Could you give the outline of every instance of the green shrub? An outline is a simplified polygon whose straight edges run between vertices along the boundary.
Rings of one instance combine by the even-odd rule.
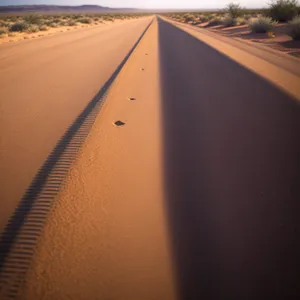
[[[14,32],[22,32],[27,30],[29,26],[30,25],[26,22],[19,22],[15,23],[12,25],[11,26],[9,29],[9,31]]]
[[[235,3],[230,3],[226,6],[225,11],[232,19],[235,19],[242,15],[242,9],[240,5]]]
[[[280,22],[284,22],[292,20],[298,13],[298,9],[297,0],[273,0],[270,7],[269,11],[269,15],[272,19]]]
[[[290,23],[290,30],[289,34],[293,39],[294,40],[300,40],[300,15],[295,17],[294,17],[292,21],[288,22]]]
[[[225,27],[229,27],[236,26],[237,24],[237,19],[232,17],[233,16],[228,15],[224,17],[222,22]]]
[[[268,17],[261,17],[259,18],[255,18],[250,20],[249,23],[249,27],[252,32],[257,33],[264,33],[271,32],[274,27],[277,23],[277,22],[272,20],[272,18]]]

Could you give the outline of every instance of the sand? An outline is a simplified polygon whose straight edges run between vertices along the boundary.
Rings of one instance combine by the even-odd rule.
[[[78,115],[98,92],[127,54],[150,22],[152,17],[139,20],[132,20],[114,23],[92,28],[87,28],[18,43],[1,45],[0,54],[0,100],[0,198],[0,233],[37,172],[58,141]]]
[[[54,201],[54,207],[50,214],[42,217],[46,222],[35,250],[25,282],[20,292],[20,299],[167,299],[265,299],[284,298],[286,291],[299,296],[297,262],[300,246],[297,233],[300,229],[299,218],[299,156],[300,146],[299,71],[293,60],[279,56],[268,57],[265,52],[247,45],[242,48],[229,39],[191,30],[185,26],[178,28],[160,19],[153,23],[111,87],[104,104],[88,137],[67,176],[65,183]],[[20,270],[20,265],[10,265]]]
[[[79,156],[59,197],[57,204],[46,225],[39,249],[34,258],[34,262],[24,290],[24,299],[152,299],[175,299],[170,257],[168,236],[165,221],[162,181],[162,139],[160,110],[157,29],[154,23],[128,62],[115,83]],[[120,119],[125,125],[119,128],[112,123]],[[136,100],[128,100],[132,96]]]

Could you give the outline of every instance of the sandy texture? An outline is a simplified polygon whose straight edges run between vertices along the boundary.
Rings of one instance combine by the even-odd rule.
[[[116,80],[89,136],[71,170],[52,212],[46,217],[46,223],[22,292],[23,299],[113,299],[159,299],[194,299],[235,300],[300,299],[299,275],[300,229],[299,214],[300,206],[299,165],[300,141],[299,70],[293,59],[273,54],[245,45],[239,46],[230,39],[215,34],[192,30],[188,25],[177,27],[159,18],[150,28]],[[17,257],[10,266],[22,270]],[[25,278],[20,273],[20,283]],[[121,126],[114,126],[117,120]]]
[[[0,197],[0,233],[9,217],[40,167],[65,131],[108,79],[130,50],[152,18],[145,18],[140,20],[133,20],[87,29],[46,37],[36,40],[13,44],[2,45],[0,52],[0,100]]]
[[[161,128],[158,61],[157,24],[154,23],[132,56],[114,85],[87,141],[69,177],[68,182],[61,193],[55,209],[48,222],[23,294],[25,299],[112,299],[116,300],[149,299],[175,299],[163,202],[161,150]],[[121,127],[116,127],[113,122],[120,120],[126,124]],[[131,96],[136,100],[128,100]]]

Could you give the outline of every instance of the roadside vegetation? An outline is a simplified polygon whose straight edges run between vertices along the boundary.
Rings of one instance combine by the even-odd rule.
[[[294,17],[292,21],[290,21],[290,34],[293,39],[299,41],[300,39],[300,15],[295,17]]]
[[[228,4],[221,10],[210,11],[186,12],[167,14],[165,16],[175,21],[192,25],[199,27],[208,29],[218,33],[232,38],[236,38],[251,43],[257,43],[289,54],[300,58],[300,0],[270,0],[269,6],[264,9],[248,9],[244,8],[237,2],[232,2]]]
[[[127,14],[58,14],[48,14],[42,15],[34,13],[35,14],[15,15],[0,15],[0,38],[9,36],[13,36],[19,33],[34,33],[42,31],[44,32],[54,28],[73,27],[77,26],[78,27],[96,25],[107,22],[113,22],[116,20],[123,20],[127,19],[138,18],[145,14],[133,14],[135,13]]]
[[[277,27],[287,28],[286,33],[288,35],[294,40],[300,40],[300,4],[298,0],[271,0],[269,7],[265,9],[249,10],[242,7],[239,3],[233,2],[228,4],[223,10],[217,11],[174,13],[176,14],[167,14],[166,16],[176,21],[206,28],[212,28],[225,29],[230,27],[245,26],[250,32],[260,34],[267,34],[271,37],[276,37],[274,32]]]

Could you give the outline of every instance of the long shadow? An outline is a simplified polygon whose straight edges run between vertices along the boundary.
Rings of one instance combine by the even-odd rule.
[[[174,264],[177,276],[180,299],[231,299],[300,299],[300,237],[300,110],[299,103],[270,83],[220,53],[204,43],[166,22],[159,20],[159,43],[161,74],[163,123],[164,129],[164,154],[166,201],[166,208],[173,251]]]
[[[6,266],[12,264],[12,259],[8,261],[9,256],[16,245],[22,248],[26,245],[26,240],[29,240],[29,236],[33,236],[34,230],[39,232],[42,228],[48,212],[51,208],[54,199],[58,193],[60,186],[72,163],[75,156],[88,134],[102,105],[106,94],[109,88],[141,40],[152,23],[151,21],[127,55],[104,85],[71,125],[59,141],[38,172],[22,198],[19,204],[4,230],[0,240],[0,279],[7,273]],[[31,249],[35,248],[38,237],[37,235],[30,244]],[[25,238],[20,237],[21,230]],[[24,224],[28,227],[24,230]],[[34,213],[31,211],[35,208]],[[1,283],[0,284],[0,293],[1,291]],[[28,220],[29,216],[31,217],[34,216]]]

